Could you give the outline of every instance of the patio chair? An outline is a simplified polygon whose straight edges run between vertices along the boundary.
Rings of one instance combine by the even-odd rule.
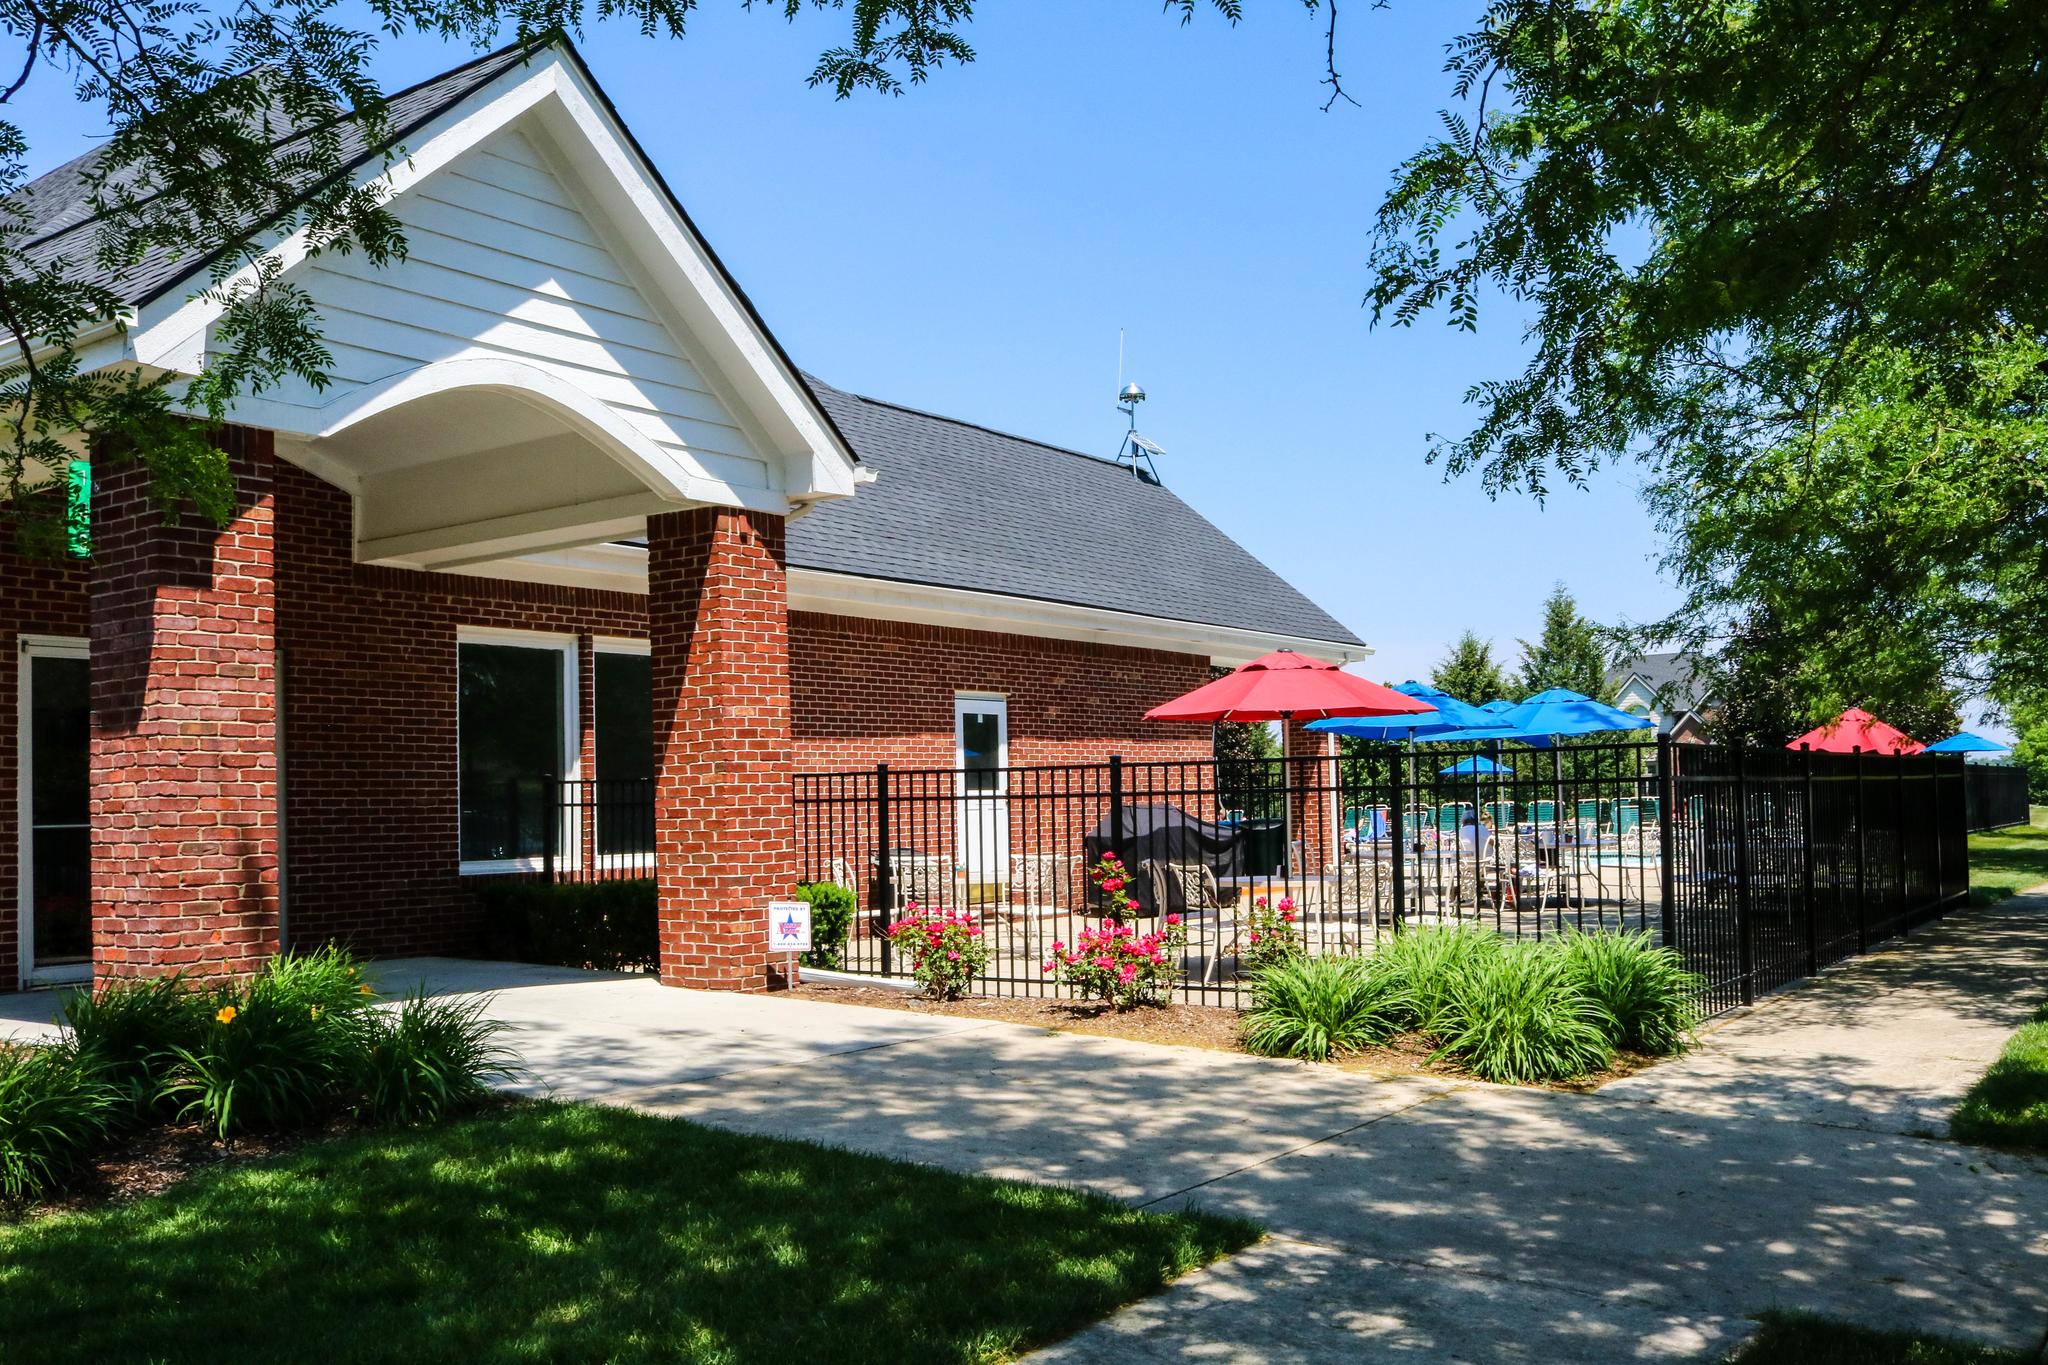
[[[1216,951],[1209,956],[1203,978],[1205,984],[1213,980],[1225,949],[1221,943],[1224,898],[1213,872],[1206,865],[1162,860],[1145,860],[1138,871],[1150,881],[1153,904],[1161,913],[1180,913],[1189,930],[1191,948],[1194,941],[1194,930],[1198,921],[1213,921],[1213,929],[1203,934],[1203,939],[1218,941]],[[1238,941],[1234,932],[1229,945],[1229,951],[1237,951]]]
[[[1643,814],[1639,802],[1624,800],[1616,802],[1613,808],[1613,819],[1614,833],[1625,836],[1642,823]]]
[[[914,900],[921,906],[950,906],[964,899],[964,879],[951,858],[941,855],[912,854],[898,856],[893,862],[894,883],[899,905],[906,905]]]
[[[1496,831],[1502,831],[1511,828],[1515,822],[1515,803],[1510,800],[1487,803],[1485,810]]]
[[[1009,859],[1011,914],[1034,917],[1058,913],[1060,907],[1068,903],[1073,893],[1074,874],[1080,863],[1079,855],[1048,853],[1020,854],[1012,853]]]
[[[1533,804],[1533,821],[1539,826],[1548,826],[1554,824],[1556,817],[1556,804],[1551,801],[1538,801]]]

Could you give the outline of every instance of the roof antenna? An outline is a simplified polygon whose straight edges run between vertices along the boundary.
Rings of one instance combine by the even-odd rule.
[[[1128,465],[1135,479],[1157,485],[1162,484],[1152,457],[1166,454],[1163,448],[1138,433],[1135,420],[1136,406],[1147,398],[1144,390],[1135,382],[1125,383],[1123,378],[1125,343],[1124,329],[1119,328],[1119,345],[1118,379],[1120,387],[1117,400],[1119,409],[1128,419],[1128,428],[1113,459],[1118,466]]]

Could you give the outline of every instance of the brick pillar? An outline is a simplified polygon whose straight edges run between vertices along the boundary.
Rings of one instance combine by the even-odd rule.
[[[92,701],[91,771],[93,935],[96,971],[101,977],[152,975],[178,970],[214,976],[256,969],[279,949],[278,733],[273,602],[272,437],[265,431],[229,427],[220,437],[237,481],[237,512],[225,530],[187,516],[173,528],[148,501],[148,476],[135,464],[109,468],[96,479],[93,512],[94,559],[90,609]]]
[[[656,871],[660,925],[660,977],[667,984],[734,990],[762,989],[769,983],[764,905],[791,892],[795,863],[790,797],[791,749],[786,569],[781,517],[727,509],[698,509],[649,518],[649,607],[656,741]]]

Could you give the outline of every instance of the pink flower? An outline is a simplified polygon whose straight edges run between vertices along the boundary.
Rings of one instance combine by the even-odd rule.
[[[1251,943],[1256,943],[1260,941],[1260,935],[1258,931],[1254,930],[1249,933],[1248,938]]]
[[[1295,903],[1290,896],[1283,896],[1277,907],[1284,913],[1294,910]]]
[[[958,961],[961,955],[956,951],[949,950],[946,955],[949,961]]]
[[[1178,914],[1168,914],[1165,918],[1165,922],[1168,926],[1181,924],[1183,918]]]

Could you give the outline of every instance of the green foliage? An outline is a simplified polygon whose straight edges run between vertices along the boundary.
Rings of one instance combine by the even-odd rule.
[[[2048,1152],[2048,1006],[2043,1007],[2007,1041],[2000,1057],[1968,1091],[1950,1118],[1950,1135],[1959,1141]]]
[[[1510,689],[1506,675],[1493,654],[1491,641],[1481,639],[1468,629],[1433,670],[1430,679],[1434,686],[1460,700],[1476,705],[1507,696]]]
[[[1515,700],[1552,688],[1565,688],[1601,701],[1610,701],[1611,688],[1608,676],[1611,661],[1600,627],[1582,615],[1566,586],[1558,582],[1544,602],[1541,631],[1536,642],[1520,641],[1521,659],[1515,682]]]
[[[1448,1000],[1434,1029],[1444,1052],[1455,1056],[1482,1079],[1506,1083],[1525,1083],[1568,1079],[1604,1069],[1611,1063],[1615,1021],[1578,980],[1565,956],[1546,943],[1516,941],[1489,955],[1475,956],[1450,976]]]
[[[806,901],[811,907],[812,947],[801,959],[805,965],[831,969],[841,966],[844,944],[857,908],[856,898],[852,890],[833,882],[799,883],[795,889],[796,898]]]
[[[1261,1055],[1319,1061],[1385,1041],[1398,1032],[1413,1012],[1401,976],[1374,957],[1294,957],[1277,962],[1255,974],[1252,983],[1252,1003],[1242,1021],[1244,1046]]]
[[[1455,327],[1476,328],[1482,296],[1504,294],[1535,343],[1520,375],[1470,387],[1474,425],[1431,449],[1454,472],[1480,470],[1491,490],[1583,481],[1604,464],[1638,460],[1649,468],[1653,506],[1676,540],[1672,566],[1690,596],[1660,631],[1708,645],[1760,606],[1814,646],[1819,686],[1852,691],[1864,659],[1890,674],[1891,631],[1908,653],[1931,645],[1953,678],[2044,681],[2043,485],[2033,471],[2042,417],[2039,354],[2048,331],[2048,220],[2029,210],[2048,165],[2048,131],[2036,99],[2048,38],[2035,7],[1948,0],[1903,11],[1879,0],[1809,8],[1492,0],[1451,50],[1452,95],[1467,106],[1399,170],[1377,216],[1370,301],[1377,316],[1402,326],[1440,308]]]
[[[502,878],[478,892],[484,915],[487,952],[520,961],[606,970],[654,970],[658,960],[658,919],[655,882],[651,878],[580,883],[553,883]]]
[[[96,991],[76,990],[65,995],[61,1016],[72,1041],[102,1079],[122,1096],[121,1116],[132,1122],[157,1115],[163,1104],[161,1092],[180,1048],[195,1047],[204,1029],[208,996],[177,976],[106,981]]]
[[[2038,532],[2048,517],[2048,489],[2030,464],[2048,436],[2048,344],[2006,336],[1969,349],[1947,370],[1913,353],[1862,354],[1836,406],[1782,442],[1738,452],[1698,450],[1651,483],[1649,500],[1674,540],[1665,566],[1688,595],[1668,628],[1699,644],[1725,639],[1738,703],[1751,691],[1783,695],[1793,720],[1817,722],[1853,703],[1930,740],[1954,731],[1960,683],[2022,698],[2048,688],[2048,652],[2040,644],[2048,597]]]
[[[1656,944],[1649,932],[1570,932],[1545,944],[1562,959],[1566,975],[1598,1005],[1605,1019],[1611,1021],[1609,1040],[1617,1046],[1641,1053],[1662,1055],[1683,1051],[1698,1020],[1696,993],[1703,985],[1701,978],[1686,970],[1677,951]]]
[[[272,1160],[212,1164],[164,1195],[42,1218],[0,1231],[7,1359],[73,1365],[142,1361],[190,1365],[306,1359],[480,1365],[519,1361],[659,1361],[698,1365],[788,1361],[824,1365],[893,1361],[987,1363],[1019,1359],[1259,1236],[1256,1226],[1194,1210],[1152,1211],[1068,1186],[990,1180],[826,1146],[725,1131],[615,1108],[522,1103],[462,1121],[314,1143]]]
[[[1281,809],[1279,791],[1284,785],[1277,768],[1282,749],[1273,729],[1268,724],[1225,722],[1214,725],[1214,750],[1218,804],[1221,809],[1244,811],[1248,818],[1257,819],[1276,817]]]
[[[1419,1032],[1440,1033],[1459,977],[1471,968],[1496,958],[1504,951],[1504,939],[1494,931],[1467,925],[1444,926],[1424,925],[1406,929],[1381,942],[1372,958],[1397,979],[1407,1013],[1403,1023]]]
[[[2009,702],[2006,708],[2016,736],[2011,760],[2026,769],[2029,801],[2034,804],[2048,804],[2048,693],[2041,693],[2017,702]]]
[[[202,1123],[224,1140],[249,1132],[283,1129],[306,1124],[339,1106],[350,1073],[357,1030],[348,1016],[330,1017],[270,986],[259,975],[242,994],[224,991],[215,997],[217,1006],[196,1047],[174,1049],[175,1063],[163,1089],[164,1098],[177,1106],[178,1117]]]
[[[365,1019],[355,1040],[355,1108],[360,1115],[376,1122],[410,1124],[433,1122],[484,1102],[494,1083],[509,1079],[517,1072],[511,1054],[494,1041],[505,1025],[486,1016],[487,1001],[481,999],[431,1000],[421,991],[407,998],[395,1011],[377,1011]]]
[[[22,1049],[0,1042],[0,1200],[14,1202],[47,1194],[87,1159],[117,1121],[126,1097],[102,1078],[96,1065],[71,1045]]]

